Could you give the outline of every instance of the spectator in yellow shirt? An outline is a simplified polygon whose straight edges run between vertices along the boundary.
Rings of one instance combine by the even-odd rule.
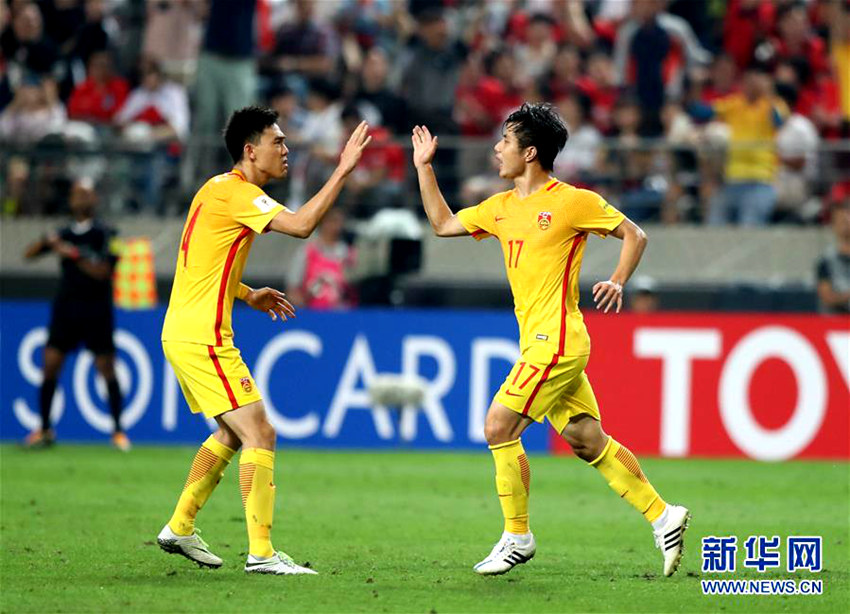
[[[762,65],[754,64],[744,74],[741,91],[719,99],[712,106],[713,115],[730,127],[730,141],[725,170],[726,186],[711,200],[708,221],[712,225],[737,222],[743,225],[763,225],[770,221],[776,202],[776,192],[773,185],[777,169],[777,160],[775,150],[775,136],[788,113],[784,102],[774,96],[772,78]]]

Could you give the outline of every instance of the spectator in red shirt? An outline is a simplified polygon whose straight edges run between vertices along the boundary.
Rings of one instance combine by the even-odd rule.
[[[777,11],[777,36],[771,37],[770,44],[777,59],[804,62],[808,68],[808,77],[812,82],[822,75],[829,72],[829,56],[827,47],[824,41],[812,31],[807,12],[803,4],[795,2],[781,7]]]
[[[393,141],[390,131],[381,126],[370,127],[371,142],[354,172],[350,175],[341,198],[343,205],[354,217],[367,218],[380,209],[401,205],[403,188],[405,176],[406,160],[403,149]],[[363,119],[363,115],[356,105],[348,104],[341,112],[340,116],[343,126],[342,134],[349,135]],[[345,136],[341,144],[340,149],[344,146]]]
[[[547,97],[552,100],[558,100],[564,97],[576,95],[578,84],[582,77],[582,67],[581,58],[577,49],[570,45],[561,45],[553,61],[551,70],[544,79],[542,90],[547,93]]]
[[[602,134],[611,134],[614,128],[613,121],[613,111],[619,97],[620,91],[616,84],[616,77],[613,62],[607,53],[600,48],[591,53],[587,60],[587,75],[579,78],[577,85],[580,92],[589,98],[592,102],[591,121]]]
[[[733,59],[738,69],[743,71],[752,61],[756,45],[772,31],[775,17],[776,7],[773,0],[729,0],[727,5],[724,23],[724,39],[723,46],[725,50]]]
[[[111,123],[116,112],[124,103],[130,90],[127,81],[121,77],[114,74],[112,57],[107,51],[93,52],[89,59],[87,70],[87,78],[74,89],[68,102],[68,115],[72,119],[103,125]]]
[[[813,122],[820,134],[826,137],[835,137],[839,135],[841,120],[840,96],[838,86],[830,73],[823,73],[813,78],[809,77],[809,63],[799,58],[794,60],[780,62],[775,71],[776,82],[787,84],[795,88],[799,93],[794,111],[809,118]]]
[[[356,291],[349,279],[351,271],[356,262],[356,251],[343,240],[345,216],[341,209],[331,209],[322,220],[315,237],[301,247],[293,258],[286,277],[287,287],[287,294],[295,305],[319,310],[344,309],[355,306],[357,302]]]
[[[501,124],[511,109],[520,105],[522,101],[519,90],[514,84],[518,70],[513,54],[507,50],[502,49],[491,52],[482,60],[470,55],[465,76],[472,76],[472,82],[462,82],[456,94],[455,116],[464,136],[479,137],[491,137]]]
[[[716,57],[710,69],[710,73],[709,80],[702,90],[701,95],[701,100],[707,104],[711,104],[716,100],[736,92],[738,88],[736,83],[737,69],[735,62],[732,56],[724,54]]]

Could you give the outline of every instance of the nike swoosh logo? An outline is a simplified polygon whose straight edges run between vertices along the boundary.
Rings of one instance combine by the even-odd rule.
[[[513,393],[509,391],[505,391],[505,394],[509,396],[518,397],[523,396],[520,394]]]
[[[496,216],[494,221],[497,222],[501,221],[505,219],[505,217],[500,216]]]

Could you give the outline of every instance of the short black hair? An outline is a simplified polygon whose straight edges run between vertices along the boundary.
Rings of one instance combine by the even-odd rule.
[[[334,83],[327,79],[319,77],[309,81],[308,86],[308,94],[321,97],[330,103],[340,97],[340,93],[339,89]]]
[[[240,162],[243,156],[244,145],[249,142],[256,144],[265,129],[275,124],[278,118],[278,113],[270,108],[257,106],[250,106],[234,111],[231,115],[223,132],[226,147],[235,164]]]
[[[795,11],[799,9],[806,9],[805,3],[799,0],[795,0],[788,3],[777,7],[775,17],[775,24],[780,22]]]
[[[542,23],[547,25],[554,26],[555,25],[555,21],[549,14],[543,13],[538,12],[531,15],[528,21],[529,24]]]
[[[799,91],[794,85],[786,83],[777,83],[775,86],[776,94],[784,101],[792,112],[796,108],[799,96]]]
[[[344,106],[340,114],[340,119],[344,122],[347,120],[353,120],[357,122],[361,122],[363,118],[362,112],[361,112],[359,107],[354,103],[349,103]]]
[[[537,148],[537,159],[543,169],[549,171],[553,169],[554,159],[567,143],[569,137],[568,128],[556,109],[550,103],[523,103],[521,107],[510,114],[504,123],[505,129],[511,129],[515,135],[521,149],[533,146]]]

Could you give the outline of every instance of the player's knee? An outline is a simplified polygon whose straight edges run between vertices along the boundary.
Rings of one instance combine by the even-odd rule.
[[[498,445],[512,440],[512,435],[511,430],[507,425],[496,420],[488,420],[485,422],[484,433],[488,445]]]

